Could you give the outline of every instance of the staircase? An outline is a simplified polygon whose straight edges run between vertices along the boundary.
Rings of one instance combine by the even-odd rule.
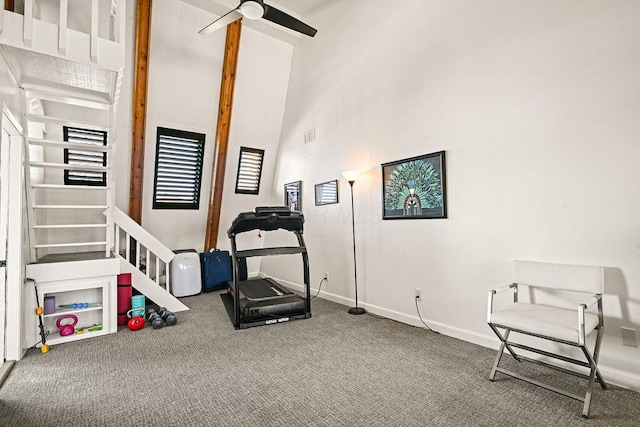
[[[108,138],[116,133],[113,124],[113,104],[96,104],[101,110],[94,112],[96,105],[76,107],[73,103],[82,101],[81,95],[70,91],[62,96],[44,91],[32,91],[27,85],[23,85],[22,94],[24,135],[26,159],[27,212],[28,218],[31,262],[36,262],[52,254],[64,252],[79,252],[102,251],[105,258],[110,256],[109,221],[112,204],[113,179],[111,164],[113,143]],[[40,110],[49,110],[69,111],[76,115],[82,113],[86,116],[95,116],[94,120],[78,120],[71,117],[53,116],[38,113],[34,105]],[[72,134],[73,130],[82,130],[74,143],[65,141],[63,137]],[[105,135],[105,144],[88,138],[92,135]],[[47,96],[44,101],[41,95]]]
[[[26,161],[27,210],[28,218],[31,262],[38,264],[73,261],[86,263],[101,258],[117,258],[120,273],[131,273],[134,288],[157,304],[175,312],[187,310],[186,306],[170,294],[169,265],[175,254],[114,205],[115,182],[113,178],[112,160],[115,146],[110,136],[116,134],[113,122],[114,105],[93,100],[90,104],[79,106],[85,101],[80,94],[70,91],[63,94],[47,92],[45,87],[35,91],[24,85],[22,91],[24,110],[23,121]],[[37,110],[65,112],[71,110],[75,115],[93,120],[79,120],[70,116],[39,114]],[[86,184],[74,185],[74,180],[88,180]],[[31,271],[37,276],[37,267],[31,267]],[[74,137],[78,142],[70,142]],[[70,268],[67,264],[60,268]]]
[[[63,281],[64,270],[90,271],[92,262],[114,261],[115,271],[132,273],[132,286],[157,304],[175,312],[189,309],[170,294],[168,266],[174,254],[114,205],[115,185],[113,163],[116,146],[116,109],[125,59],[124,40],[125,0],[97,0],[69,2],[65,0],[25,0],[23,13],[0,10],[0,51],[20,88],[21,106],[21,122],[23,130],[26,201],[30,263],[26,272],[37,280],[46,280],[45,273]],[[111,289],[108,299],[114,303],[116,289]],[[87,32],[71,29],[90,24]],[[51,274],[57,263],[61,271]],[[73,280],[79,280],[75,271]],[[69,22],[71,17],[79,22]]]

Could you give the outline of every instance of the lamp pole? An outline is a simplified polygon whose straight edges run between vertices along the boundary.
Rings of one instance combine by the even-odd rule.
[[[351,307],[347,312],[354,315],[361,315],[366,313],[366,310],[363,308],[358,306],[358,295],[357,272],[356,242],[355,237],[355,216],[354,207],[353,186],[356,179],[351,179],[349,180],[351,195],[352,219],[352,228],[353,250],[354,272],[355,294],[355,307]]]

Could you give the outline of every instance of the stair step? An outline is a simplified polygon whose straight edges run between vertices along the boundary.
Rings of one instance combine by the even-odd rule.
[[[28,113],[26,113],[25,116],[28,120],[40,123],[65,124],[70,124],[83,126],[87,126],[94,130],[99,130],[106,131],[110,130],[108,126],[92,122],[50,116],[46,116]]]
[[[31,188],[44,189],[54,189],[77,190],[107,190],[111,188],[107,186],[98,186],[76,185],[50,184],[31,184]]]
[[[107,94],[87,93],[76,90],[69,90],[62,87],[54,87],[32,83],[24,83],[25,94],[29,97],[49,101],[101,110],[107,110],[111,107],[112,102]]]
[[[103,205],[33,205],[32,208],[37,209],[105,209],[109,206]]]
[[[71,149],[77,149],[82,151],[99,152],[108,152],[111,148],[107,146],[102,146],[90,144],[68,142],[52,140],[45,139],[29,138],[28,141],[33,145],[56,147]]]
[[[108,243],[105,241],[101,242],[88,242],[68,243],[46,244],[37,244],[33,246],[36,248],[44,248],[67,247],[71,247],[88,246],[105,245]]]
[[[31,167],[53,168],[62,169],[76,170],[99,171],[103,171],[105,172],[110,170],[110,167],[91,165],[90,164],[84,165],[59,163],[43,162],[28,162]]]
[[[105,224],[42,224],[40,225],[33,225],[32,228],[37,229],[58,229],[79,228],[105,228],[109,225]]]

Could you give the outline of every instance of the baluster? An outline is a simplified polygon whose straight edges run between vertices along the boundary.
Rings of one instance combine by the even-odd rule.
[[[126,2],[122,0],[117,2],[116,21],[115,30],[115,37],[114,41],[124,46],[124,43],[126,39]]]
[[[113,202],[112,193],[109,187],[105,193],[106,203],[107,208],[103,213],[105,217],[105,225],[106,223],[105,234],[106,238],[105,239],[107,243],[105,251],[105,256],[110,257],[112,248],[114,250],[114,228],[113,213],[112,208]],[[107,178],[106,182],[109,183],[110,172],[107,172]]]
[[[136,269],[138,269],[139,271],[140,265],[140,260],[141,256],[140,249],[140,242],[138,241],[136,241],[136,250],[135,263]]]
[[[59,34],[58,47],[60,55],[66,55],[67,43],[67,36],[68,14],[68,0],[60,0],[60,7],[59,30]]]
[[[26,46],[31,47],[32,43],[33,35],[33,0],[25,0],[24,5],[24,14],[23,37],[23,41]]]
[[[127,262],[131,263],[130,253],[131,247],[130,249],[131,243],[130,245],[131,239],[131,238],[128,232],[125,231],[125,236],[126,242],[125,240],[126,250],[126,258]]]
[[[165,275],[166,279],[165,288],[167,291],[167,292],[171,292],[170,283],[169,264],[165,262],[164,264],[165,266]]]
[[[109,36],[111,41],[120,42],[118,39],[120,27],[118,8],[118,0],[111,0],[110,9],[110,32]]]
[[[146,252],[146,266],[145,268],[147,277],[150,277],[151,261],[150,255],[150,251],[147,247]]]
[[[97,62],[98,50],[98,15],[99,7],[98,0],[92,0],[91,17],[91,23],[90,46],[90,54],[92,62]]]
[[[4,13],[5,8],[4,7],[0,7],[0,34],[2,34],[4,26],[4,22],[5,12]]]
[[[154,255],[155,259],[155,277],[154,279],[157,285],[161,286],[160,277],[160,260],[157,255]]]
[[[115,233],[115,253],[116,255],[120,255],[120,227],[116,224],[114,225]]]

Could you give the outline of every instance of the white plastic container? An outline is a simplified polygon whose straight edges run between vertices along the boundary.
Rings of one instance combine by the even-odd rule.
[[[170,277],[171,293],[176,297],[183,297],[195,295],[200,293],[202,288],[200,258],[198,253],[192,249],[187,250],[181,250],[173,251],[177,254],[170,263]]]

